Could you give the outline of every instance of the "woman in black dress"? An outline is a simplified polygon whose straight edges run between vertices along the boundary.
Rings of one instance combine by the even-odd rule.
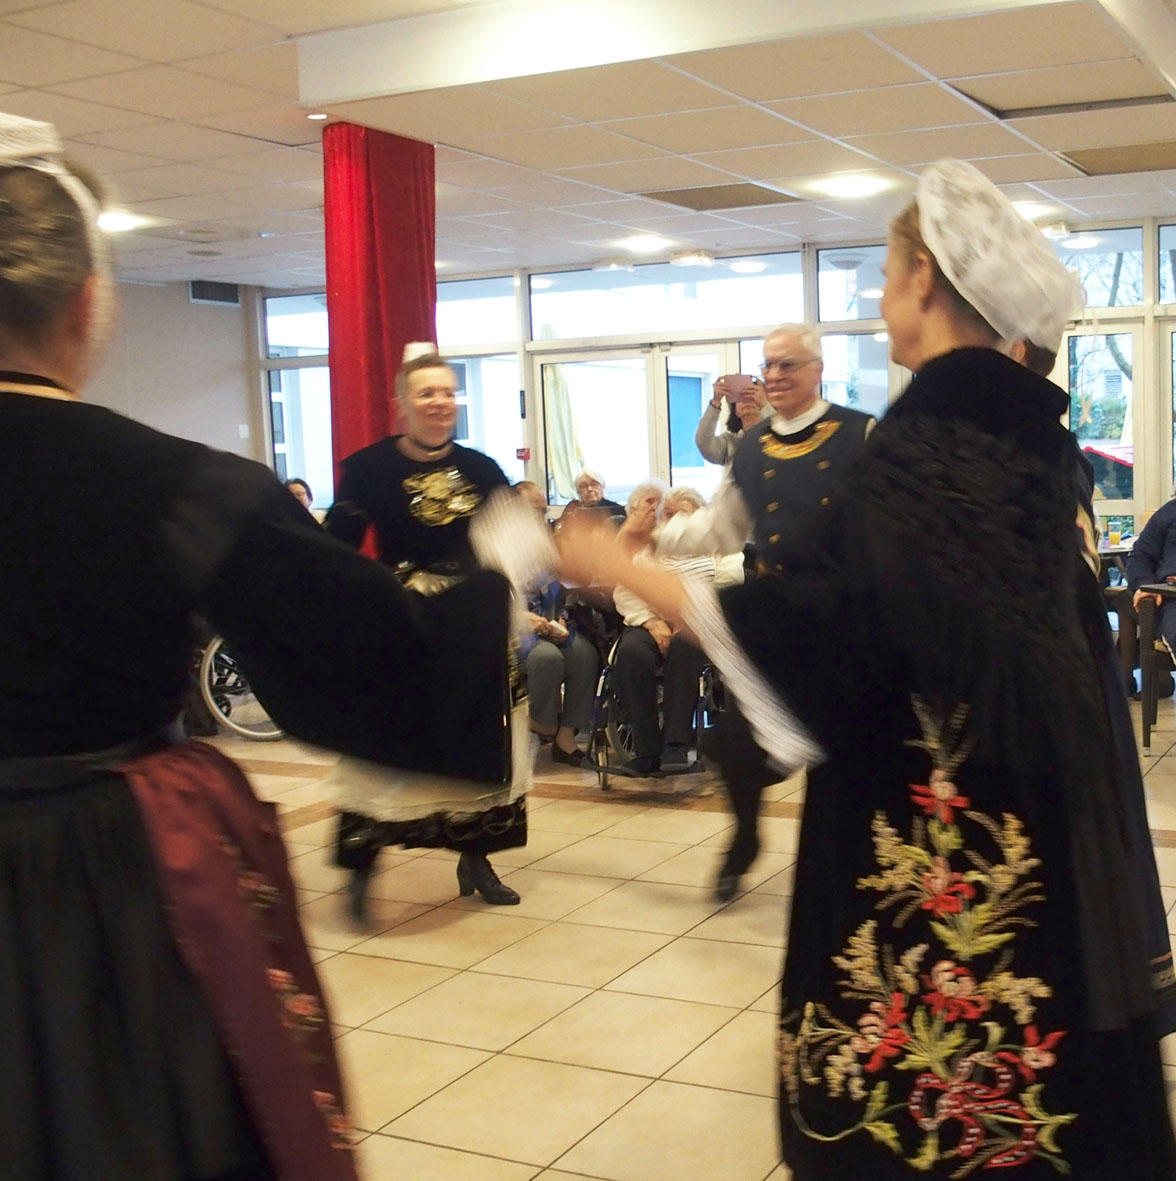
[[[779,1039],[783,1155],[798,1181],[899,1181],[921,1175],[952,1181],[997,1170],[1014,1181],[1070,1176],[1085,1181],[1171,1181],[1176,1158],[1160,1062],[1158,1011],[1173,988],[1171,953],[1157,938],[1158,881],[1146,828],[1138,823],[1139,785],[1114,741],[1121,715],[1104,609],[1075,535],[1081,483],[1073,438],[1058,422],[1068,403],[1058,388],[1003,355],[1003,344],[1023,337],[1053,349],[1081,297],[1044,240],[974,168],[946,160],[923,175],[918,200],[892,227],[882,304],[894,359],[918,375],[873,433],[820,533],[781,573],[711,597],[645,573],[639,591],[697,634],[745,709],[758,741],[786,767],[811,760],[806,744],[815,740],[825,759],[810,775],[798,855]],[[588,541],[566,571],[628,581],[632,573],[615,543]],[[777,693],[795,716],[771,715]]]
[[[478,607],[447,636],[437,658],[447,677],[443,686],[421,685],[421,692],[434,692],[454,744],[495,761],[501,759],[502,726],[485,711],[488,697],[510,721],[507,736],[512,774],[502,782],[447,776],[442,768],[394,771],[350,758],[342,758],[331,779],[341,811],[336,861],[351,872],[350,906],[356,920],[364,918],[367,886],[383,845],[444,848],[458,851],[457,882],[463,896],[476,890],[492,905],[517,905],[520,895],[499,880],[488,860],[489,853],[526,844],[526,795],[532,777],[533,753],[517,644],[508,651],[497,630],[480,638],[502,646],[496,679],[488,681],[469,676],[470,630],[478,623]],[[469,537],[474,516],[493,491],[510,487],[494,460],[452,441],[458,414],[455,374],[440,356],[430,351],[407,361],[396,376],[396,394],[404,431],[363,449],[344,460],[336,501],[326,517],[327,530],[356,548],[372,526],[379,557],[414,595],[425,599],[459,586],[480,568]]]
[[[502,779],[508,761],[472,769],[434,720],[428,697],[407,692],[401,669],[436,677],[436,636],[450,633],[453,620],[411,600],[386,570],[328,537],[265,467],[151,430],[77,397],[106,333],[112,287],[93,189],[66,166],[52,126],[2,115],[0,122],[0,461],[6,502],[0,521],[0,1121],[0,1177],[29,1181],[354,1181],[355,1173],[327,1012],[298,924],[295,896],[272,807],[258,802],[238,769],[211,747],[171,738],[188,675],[190,620],[198,612],[222,631],[280,725],[306,740],[398,765],[438,767]],[[510,589],[502,576],[483,572],[466,583],[482,627],[504,646]],[[474,651],[470,676],[493,677],[502,658]]]

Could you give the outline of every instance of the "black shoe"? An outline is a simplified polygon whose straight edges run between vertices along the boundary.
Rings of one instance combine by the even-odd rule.
[[[722,903],[727,903],[733,900],[740,891],[741,875],[725,871],[720,873],[716,881],[714,896],[716,900]]]
[[[374,871],[375,862],[368,866],[352,869],[347,892],[347,910],[352,919],[357,923],[361,924],[365,922],[368,916],[367,905],[367,888]]]
[[[501,881],[486,858],[481,855],[462,853],[457,864],[457,876],[461,897],[469,896],[476,890],[486,902],[495,905],[517,905],[521,900],[519,894]]]
[[[684,745],[670,744],[665,747],[660,759],[660,770],[668,774],[684,773],[690,770],[691,766],[688,751]]]
[[[657,773],[660,768],[660,760],[658,756],[641,756],[631,759],[626,765],[626,769],[632,774],[638,776],[647,776]]]
[[[753,836],[751,841],[741,840],[738,835],[726,853],[716,881],[714,896],[720,902],[730,902],[740,891],[741,879],[753,863],[759,851],[758,838]]]
[[[579,768],[585,762],[586,756],[585,752],[578,747],[569,752],[565,751],[556,744],[551,746],[551,756],[553,762]]]

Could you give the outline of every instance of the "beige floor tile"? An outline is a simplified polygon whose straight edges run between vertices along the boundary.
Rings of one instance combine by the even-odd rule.
[[[777,1023],[773,1013],[745,1011],[734,1018],[665,1075],[666,1080],[774,1097],[777,1090],[778,1075],[775,1050]]]
[[[625,991],[741,1008],[748,1006],[776,982],[782,974],[782,956],[779,950],[771,947],[697,939],[679,938],[606,985],[610,991]]]
[[[435,906],[459,897],[455,866],[451,861],[417,857],[392,863],[386,870],[382,869],[372,877],[369,887],[369,895],[374,898],[386,898]]]
[[[790,908],[783,898],[770,894],[751,893],[739,898],[689,932],[690,937],[762,945],[778,948],[784,947]]]
[[[529,815],[529,827],[539,831],[549,830],[591,836],[620,822],[636,818],[648,810],[639,806],[622,804],[608,804],[562,799],[552,801],[533,818]]]
[[[535,863],[534,868],[538,869],[623,878],[635,877],[685,850],[688,846],[679,843],[659,842],[619,839],[605,836],[590,836]]]
[[[393,1007],[442,982],[453,974],[451,969],[436,966],[397,962],[353,953],[341,953],[320,964],[318,971],[335,1021],[349,1027],[361,1026]]]
[[[348,871],[339,868],[330,863],[328,849],[317,848],[312,851],[298,856],[291,856],[289,860],[289,869],[295,884],[308,890],[328,893],[343,889],[348,883]]]
[[[1156,861],[1160,880],[1162,886],[1176,887],[1176,849],[1168,848],[1155,848]]]
[[[545,921],[501,915],[496,907],[494,913],[441,908],[429,911],[365,942],[355,949],[365,954],[458,968],[468,968],[542,928]]]
[[[550,925],[479,964],[479,971],[598,988],[620,975],[668,943],[670,938],[663,935],[585,926],[564,921]]]
[[[778,984],[774,984],[748,1007],[749,1011],[756,1012],[766,1012],[778,1017],[780,1010],[780,990]]]
[[[800,821],[796,819],[777,817],[760,817],[758,824],[760,847],[763,852],[795,855],[799,836]],[[725,847],[728,841],[724,833],[699,843],[712,847]]]
[[[308,952],[312,963],[318,964],[341,953],[320,948],[308,947]]]
[[[639,880],[713,888],[723,857],[725,842],[717,845],[701,845],[690,848],[670,859],[639,875]],[[791,854],[761,853],[741,881],[744,889],[751,889],[780,872],[796,860]]]
[[[335,951],[349,950],[369,940],[373,934],[383,932],[426,912],[428,908],[414,904],[374,900],[370,906],[368,921],[362,926],[357,925],[347,912],[344,896],[337,894],[327,894],[314,899],[299,907],[299,915],[307,942],[310,946]]]
[[[534,1166],[507,1161],[384,1135],[377,1134],[368,1137],[357,1147],[357,1157],[363,1181],[530,1181],[536,1175]]]
[[[1171,912],[1176,905],[1176,887],[1161,887],[1161,894],[1164,908],[1166,913]]]
[[[732,829],[732,817],[726,813],[678,811],[667,808],[651,808],[634,815],[629,815],[605,830],[603,835],[617,838],[672,842],[691,845]]]
[[[792,1181],[793,1175],[791,1171],[781,1163],[769,1176],[765,1181]]]
[[[501,878],[520,894],[521,902],[510,910],[512,915],[553,920],[562,918],[578,908],[610,892],[622,883],[622,879],[563,873],[524,868],[503,870]],[[476,895],[460,898],[446,905],[465,909],[479,910],[485,908],[485,902]]]
[[[584,1174],[574,1174],[558,1170],[544,1170],[537,1175],[535,1181],[598,1181],[598,1179],[591,1178]]]
[[[764,791],[762,797],[766,801],[774,801],[801,797],[807,785],[807,774],[803,769],[786,779],[767,787]]]
[[[755,893],[769,894],[781,897],[790,896],[793,892],[796,863],[794,859],[791,865],[753,888]]]
[[[632,994],[595,992],[511,1046],[511,1054],[658,1078],[739,1013],[734,1009]]]
[[[589,995],[587,988],[466,971],[382,1014],[366,1027],[376,1030],[495,1051],[504,1049],[548,1020]]]
[[[352,1030],[336,1040],[347,1091],[349,1112],[356,1128],[375,1132],[488,1059],[486,1052],[364,1030]]]
[[[274,775],[262,773],[253,773],[247,776],[256,795],[261,799],[269,801],[278,801],[287,793],[297,788],[313,785],[318,785],[320,781],[317,777],[294,777],[283,775]]]
[[[1161,1039],[1161,1055],[1162,1061],[1166,1066],[1170,1066],[1176,1068],[1176,1034],[1171,1034]]]
[[[501,1055],[469,1073],[392,1124],[392,1134],[538,1165],[549,1164],[636,1095],[647,1083],[638,1077]]]
[[[1149,825],[1153,829],[1176,829],[1176,801],[1163,801],[1152,797],[1147,800],[1147,812]]]
[[[540,830],[531,831],[529,827],[527,846],[504,850],[494,853],[491,858],[492,864],[500,870],[505,867],[517,868],[529,866],[550,855],[574,845],[585,839],[582,834]]]
[[[620,885],[608,893],[568,915],[569,921],[596,926],[678,935],[696,928],[723,906],[715,900],[712,890],[691,886],[681,886],[657,882],[631,881]]]
[[[745,1181],[766,1176],[779,1160],[775,1122],[775,1101],[765,1097],[657,1081],[558,1160],[558,1167],[616,1181],[682,1181],[684,1177],[704,1178],[708,1181]]]
[[[287,838],[305,844],[309,844],[319,848],[327,848],[332,846],[335,840],[338,824],[334,816],[324,819],[289,827],[283,825],[283,831]]]

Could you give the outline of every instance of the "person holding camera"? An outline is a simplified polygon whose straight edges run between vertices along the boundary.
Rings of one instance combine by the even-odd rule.
[[[762,380],[745,375],[734,374],[720,377],[714,384],[712,399],[704,410],[696,431],[695,444],[700,453],[708,462],[726,467],[730,464],[744,432],[769,415],[771,410],[767,407]],[[723,430],[719,432],[718,427],[725,405],[726,411]]]

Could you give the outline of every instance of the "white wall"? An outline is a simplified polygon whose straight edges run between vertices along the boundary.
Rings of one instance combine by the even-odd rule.
[[[189,303],[187,283],[158,285],[118,284],[120,305],[116,329],[108,354],[86,387],[85,400],[111,408],[161,430],[255,459],[265,460],[266,450],[259,388],[251,293],[242,287],[242,308]],[[242,438],[242,427],[247,428],[248,437]]]

